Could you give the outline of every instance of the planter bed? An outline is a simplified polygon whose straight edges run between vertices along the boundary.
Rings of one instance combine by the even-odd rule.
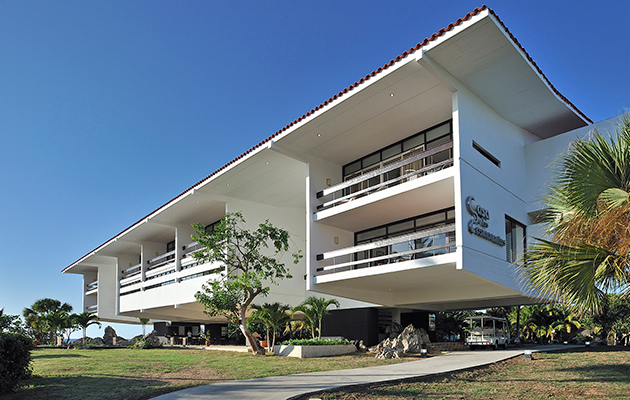
[[[351,344],[347,345],[316,345],[300,346],[280,345],[274,347],[274,355],[302,358],[310,358],[330,356],[349,354],[356,352],[356,347]]]

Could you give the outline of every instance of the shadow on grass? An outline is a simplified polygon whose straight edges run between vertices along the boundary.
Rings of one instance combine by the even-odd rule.
[[[153,398],[159,395],[186,388],[203,384],[209,384],[221,381],[213,379],[201,379],[193,381],[184,379],[137,378],[120,376],[86,377],[46,377],[36,376],[31,379],[25,381],[23,388],[14,393],[1,396],[3,400],[73,400],[86,399],[97,400],[104,399],[111,400],[134,399],[141,400]]]
[[[556,354],[569,353],[597,353],[620,352],[630,352],[630,347],[618,346],[599,346],[589,347],[583,346],[585,347],[567,348],[569,349],[556,350],[552,352]]]
[[[65,354],[41,354],[33,353],[32,356],[33,359],[51,359],[72,358],[87,358],[87,356],[78,354],[71,354],[73,353]]]

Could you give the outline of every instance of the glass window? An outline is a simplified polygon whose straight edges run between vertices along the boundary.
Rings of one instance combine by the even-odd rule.
[[[412,220],[400,223],[395,224],[388,227],[388,235],[392,235],[393,234],[409,232],[413,231],[414,227],[414,221]]]
[[[356,173],[361,173],[364,168],[376,165],[380,166],[380,163],[389,160],[395,160],[397,155],[412,149],[416,149],[422,151],[427,148],[426,143],[430,141],[435,141],[432,145],[434,147],[451,140],[451,123],[447,122],[439,126],[417,134],[404,140],[389,146],[375,153],[371,154],[344,166],[343,169],[344,181],[350,175]],[[416,165],[413,169],[417,170],[422,165]],[[431,161],[430,156],[427,162]]]
[[[175,250],[175,241],[172,241],[168,243],[167,244],[166,252],[169,252]]]
[[[427,145],[427,149],[431,149],[439,146],[450,141],[451,140],[450,136],[447,136],[440,138],[428,143]]]
[[[427,132],[426,135],[426,141],[429,142],[439,137],[450,133],[450,124],[446,123]]]
[[[362,163],[362,167],[365,168],[375,164],[381,161],[380,156],[380,152],[379,152],[364,158]]]
[[[445,219],[445,215],[442,213],[438,213],[440,214],[436,214],[416,219],[416,227],[419,228],[425,228],[439,223],[443,223]]]
[[[506,216],[505,220],[506,236],[506,260],[512,264],[522,258],[525,248],[525,226],[514,220]]]
[[[455,210],[450,210],[448,211],[447,212],[447,220],[450,221],[454,221],[455,219]]]
[[[372,230],[356,234],[356,241],[357,243],[368,242],[376,238],[381,238],[385,237],[386,231],[386,227],[381,227],[383,228],[379,228]]]
[[[418,135],[408,139],[403,142],[403,151],[407,151],[418,146],[424,145],[425,140],[425,136],[424,134],[420,134]]]
[[[354,162],[344,167],[344,175],[352,174],[353,173],[360,170],[361,168],[361,160]]]
[[[382,153],[382,159],[385,160],[396,155],[401,153],[401,147],[400,143],[398,143],[383,150]]]

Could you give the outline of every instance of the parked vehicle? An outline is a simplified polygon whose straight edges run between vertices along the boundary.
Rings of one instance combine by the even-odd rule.
[[[493,317],[485,315],[466,317],[465,323],[468,324],[465,343],[472,350],[480,346],[484,347],[490,346],[494,349],[498,349],[499,345],[506,349],[510,341],[509,325],[506,319],[502,318]]]

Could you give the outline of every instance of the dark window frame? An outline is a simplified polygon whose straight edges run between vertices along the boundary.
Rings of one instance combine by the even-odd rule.
[[[395,156],[410,150],[411,149],[403,150],[403,143],[418,136],[425,135],[422,144],[426,150],[430,144],[442,139],[449,135],[452,141],[453,135],[452,119],[438,124],[396,142],[387,145],[376,151],[354,160],[342,166],[342,173],[344,180],[348,176],[369,167],[374,165],[377,162],[381,162]],[[428,141],[426,139],[426,133],[437,128],[449,124],[449,133]],[[400,151],[385,158],[382,157],[383,151],[387,150],[396,145],[400,146]],[[368,165],[363,165],[363,160],[371,158],[379,153],[378,161]],[[353,164],[358,162],[360,163],[359,168],[351,172],[346,173],[346,169]],[[420,144],[416,146],[417,148]]]
[[[512,234],[514,227],[520,227],[523,229],[522,250],[524,255],[527,247],[527,226],[515,219],[505,214],[506,236],[506,262],[514,263],[519,260],[516,257],[515,246],[515,239]],[[511,224],[511,228],[509,233],[507,227],[509,222]]]
[[[472,143],[472,147],[483,156],[491,162],[496,166],[500,168],[501,168],[501,161],[493,155],[487,150],[481,146],[476,142],[473,139]]]

